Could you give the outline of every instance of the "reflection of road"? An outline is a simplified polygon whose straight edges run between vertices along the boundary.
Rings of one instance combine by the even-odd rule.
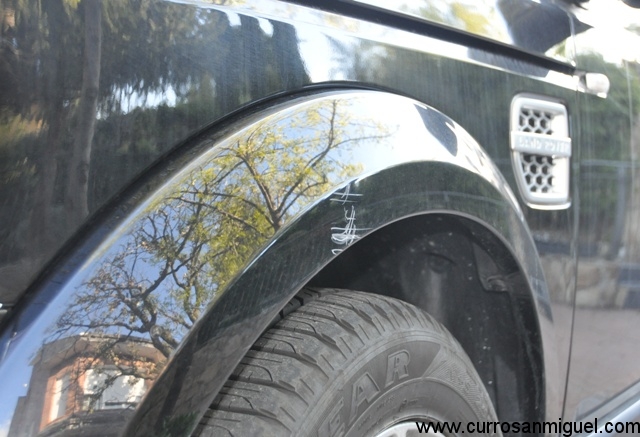
[[[578,415],[586,413],[628,386],[630,381],[640,380],[640,331],[640,311],[625,309],[608,309],[576,308],[574,331],[579,334],[574,337],[572,349],[572,362],[570,368],[570,383],[565,412],[577,411]],[[592,394],[597,393],[601,395],[596,397]]]

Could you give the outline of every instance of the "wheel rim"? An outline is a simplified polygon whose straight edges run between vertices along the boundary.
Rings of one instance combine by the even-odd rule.
[[[383,431],[374,437],[411,437],[417,434],[416,421],[412,421],[410,422],[402,422],[395,425]],[[431,431],[427,433],[421,433],[420,436],[437,437],[445,437],[443,434]]]

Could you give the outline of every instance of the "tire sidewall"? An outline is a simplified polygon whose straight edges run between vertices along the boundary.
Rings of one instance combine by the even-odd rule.
[[[495,421],[495,414],[479,377],[457,344],[448,344],[448,338],[441,338],[428,331],[422,332],[410,331],[398,331],[377,341],[375,345],[363,345],[363,353],[345,367],[338,377],[327,388],[307,422],[310,426],[303,435],[322,437],[342,437],[373,436],[397,423],[405,421],[428,421],[441,423]]]

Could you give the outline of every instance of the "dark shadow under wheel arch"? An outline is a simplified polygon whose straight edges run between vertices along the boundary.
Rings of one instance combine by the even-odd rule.
[[[428,214],[405,219],[382,228],[349,248],[310,281],[309,286],[354,289],[393,297],[413,304],[427,312],[446,327],[461,344],[473,362],[485,385],[496,408],[499,419],[503,421],[525,421],[544,420],[544,373],[541,342],[535,306],[528,287],[514,258],[502,242],[481,224],[463,217],[445,214]]]

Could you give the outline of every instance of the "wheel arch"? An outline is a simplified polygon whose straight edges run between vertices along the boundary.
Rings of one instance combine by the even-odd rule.
[[[81,341],[86,353],[94,340],[108,343],[110,350],[125,350],[133,340],[131,334],[95,329],[95,337],[86,331],[106,323],[113,296],[99,293],[102,282],[122,279],[108,270],[124,264],[129,278],[154,294],[154,303],[192,304],[177,298],[181,281],[176,274],[167,274],[159,281],[147,275],[167,272],[152,263],[173,250],[228,254],[219,258],[196,259],[195,266],[208,274],[197,278],[208,286],[208,300],[200,303],[203,312],[183,321],[187,328],[176,325],[172,345],[153,328],[141,333],[140,343],[168,350],[145,397],[126,424],[129,436],[192,428],[242,356],[289,300],[327,265],[328,271],[388,230],[416,221],[455,217],[462,233],[488,236],[482,245],[471,239],[488,254],[491,246],[505,255],[501,261],[519,268],[527,303],[533,312],[523,329],[534,337],[530,346],[543,369],[536,380],[536,401],[547,403],[546,413],[555,414],[560,401],[554,397],[554,347],[547,289],[535,248],[517,201],[494,163],[465,130],[439,111],[407,98],[376,91],[314,90],[296,97],[250,109],[193,137],[104,211],[31,288],[30,298],[10,315],[2,341],[5,354],[0,364],[0,377],[8,381],[15,366],[32,367],[34,356],[40,356],[47,341],[59,333],[67,343],[58,343],[71,357]],[[321,171],[314,164],[295,174],[283,159],[272,168],[262,153],[280,154],[286,146],[300,155],[308,152],[309,145],[331,141],[337,130],[317,128],[328,120],[334,128],[336,102],[344,105],[343,129],[346,136],[331,150],[310,155],[308,163],[319,157],[333,163]],[[249,199],[229,204],[244,189],[264,190],[256,178],[248,186],[241,177],[258,173],[280,172],[269,180],[286,185],[282,196],[292,196],[288,214],[277,215],[278,208],[255,212]],[[150,241],[143,235],[160,228],[148,224],[155,216],[164,221],[168,233]],[[263,163],[251,169],[243,155],[256,137],[255,150]],[[22,403],[23,380],[5,388],[6,397]],[[60,323],[81,310],[80,322],[60,329]],[[222,234],[222,222],[241,226],[242,232]],[[202,241],[171,245],[186,235],[204,236]],[[183,221],[184,211],[199,214],[205,209],[209,214]],[[269,140],[279,131],[284,136],[276,141]],[[86,307],[86,297],[99,296]],[[214,273],[225,270],[224,282]],[[176,265],[191,258],[175,257]],[[307,194],[295,194],[301,185]],[[138,306],[129,307],[134,316]]]
[[[422,214],[404,218],[383,227],[352,246],[321,270],[309,283],[311,287],[352,289],[388,296],[408,302],[427,312],[446,327],[461,344],[471,359],[480,375],[502,421],[543,421],[545,411],[539,408],[545,401],[545,366],[541,334],[536,307],[531,288],[517,259],[491,227],[477,218],[450,211]],[[546,317],[550,309],[546,304],[542,309]]]

